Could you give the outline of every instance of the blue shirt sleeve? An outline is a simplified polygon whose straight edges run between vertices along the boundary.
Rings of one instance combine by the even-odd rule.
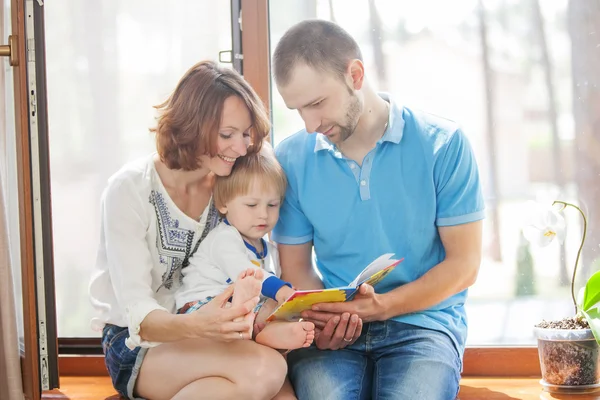
[[[436,154],[434,169],[434,177],[436,188],[436,198],[437,202],[436,221],[437,226],[450,226],[463,224],[483,219],[485,215],[485,208],[477,164],[472,149],[468,140],[461,130],[457,130],[449,138],[448,142],[443,145]]]
[[[289,286],[291,289],[292,285],[291,284],[280,279],[274,276],[270,276],[263,283],[261,293],[262,295],[272,299],[276,301],[276,295],[280,288],[284,286]]]
[[[298,177],[293,173],[297,169],[302,172],[302,166],[295,166],[291,165],[284,153],[282,155],[282,150],[278,148],[276,153],[277,157],[285,172],[288,182],[285,197],[280,210],[280,214],[278,222],[272,232],[271,236],[271,240],[277,243],[294,245],[295,244],[302,244],[313,240],[313,226],[303,212],[296,191]]]

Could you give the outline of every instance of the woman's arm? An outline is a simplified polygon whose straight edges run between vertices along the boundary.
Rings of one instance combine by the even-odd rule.
[[[259,301],[258,297],[236,306],[227,309],[223,308],[233,294],[234,285],[230,285],[224,292],[217,296],[197,311],[187,314],[173,314],[159,310],[151,311],[141,323],[140,336],[145,340],[151,342],[169,342],[192,338],[207,338],[219,340],[231,340],[240,339],[240,332],[246,340],[250,337],[252,324],[243,320],[244,316],[251,312]],[[239,317],[242,317],[242,322],[232,322]]]
[[[139,335],[142,322],[149,313],[169,314],[167,310],[156,301],[152,287],[152,270],[153,264],[151,254],[146,241],[146,236],[150,222],[147,214],[148,200],[144,201],[134,182],[124,177],[116,177],[104,191],[102,199],[102,234],[104,238],[104,251],[112,285],[117,302],[126,315],[129,331],[128,346],[133,347],[137,346],[150,347],[159,344],[143,340]],[[155,342],[162,342],[163,337],[155,337]],[[166,323],[165,318],[160,318],[161,323]]]

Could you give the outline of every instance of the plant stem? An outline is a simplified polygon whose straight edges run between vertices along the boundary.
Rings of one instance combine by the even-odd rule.
[[[581,215],[583,219],[583,233],[581,243],[577,255],[573,271],[572,279],[571,284],[571,292],[573,301],[575,308],[575,314],[577,315],[578,310],[574,290],[575,278],[579,260],[586,237],[587,227],[587,220],[585,215],[581,209],[577,206],[573,204],[561,201],[554,201],[553,204],[561,204],[565,207],[570,206],[578,210]]]

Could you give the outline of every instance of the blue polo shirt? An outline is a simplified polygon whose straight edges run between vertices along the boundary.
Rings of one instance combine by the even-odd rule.
[[[284,244],[300,244],[313,241],[317,266],[326,288],[348,285],[372,260],[385,253],[395,253],[396,258],[404,257],[404,261],[375,288],[378,293],[383,293],[417,279],[445,259],[445,253],[437,227],[463,224],[484,219],[484,205],[477,165],[469,142],[456,123],[430,114],[397,105],[387,94],[379,94],[390,103],[390,115],[387,129],[375,148],[366,155],[361,166],[345,157],[322,134],[308,134],[305,129],[282,141],[276,148],[276,154],[287,175],[288,187],[278,223],[272,233],[273,241]],[[427,310],[393,318],[398,321],[444,332],[449,335],[462,356],[466,339],[467,323],[464,305],[467,294],[467,289]]]

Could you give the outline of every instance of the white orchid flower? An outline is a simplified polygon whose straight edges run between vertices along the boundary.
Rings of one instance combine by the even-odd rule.
[[[566,233],[566,223],[564,218],[560,212],[564,207],[562,205],[556,206],[543,205],[534,203],[530,208],[528,215],[529,221],[523,229],[523,234],[526,239],[532,243],[543,247],[548,245],[556,238],[562,244],[564,241]]]

